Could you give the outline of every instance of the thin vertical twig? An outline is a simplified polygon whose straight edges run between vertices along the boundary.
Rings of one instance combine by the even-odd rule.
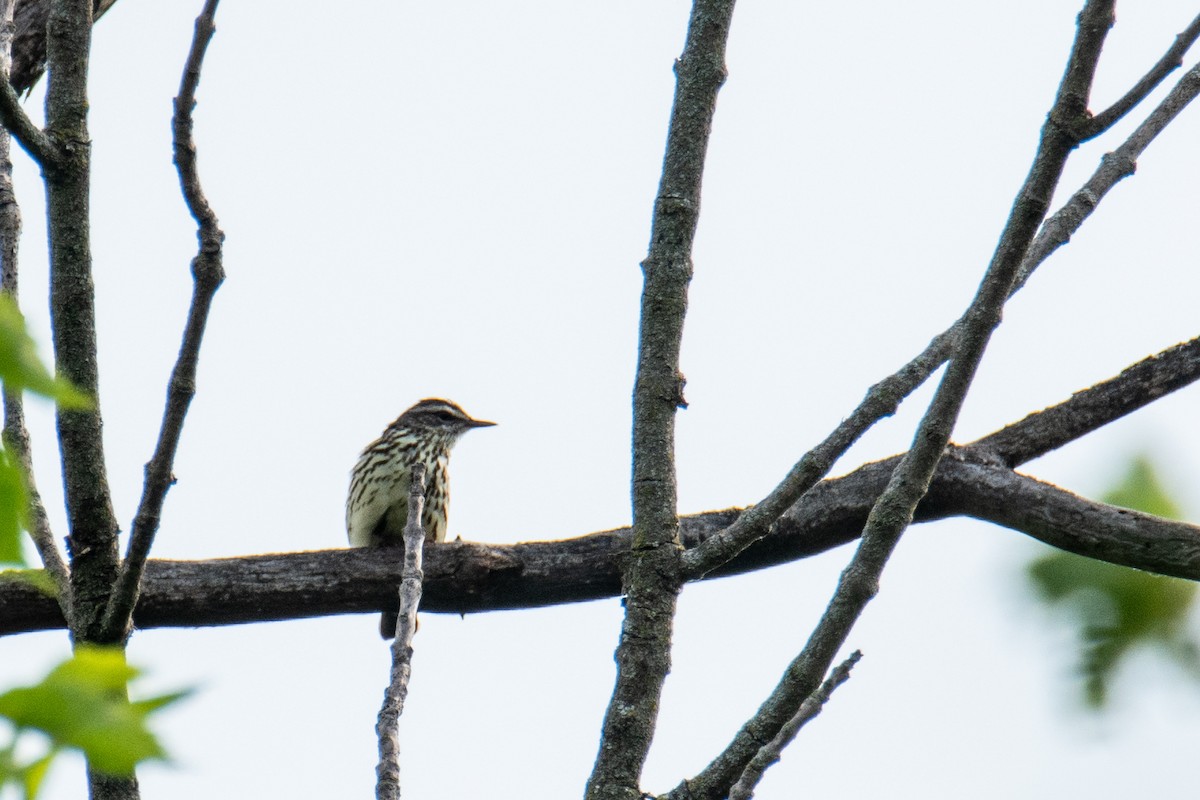
[[[112,505],[104,448],[100,395],[90,225],[91,142],[88,127],[88,71],[92,26],[93,0],[51,0],[49,12],[47,43],[46,135],[57,154],[51,161],[41,152],[46,198],[50,269],[50,311],[56,371],[93,400],[90,408],[73,410],[58,406],[56,419],[69,533],[71,601],[69,624],[75,643],[112,644],[103,632],[103,614],[119,571],[118,524]],[[98,771],[90,760],[87,768],[90,796],[99,800],[137,800],[139,793],[136,775],[114,776]],[[3,91],[7,105],[9,87]]]
[[[398,800],[400,796],[399,722],[407,695],[417,622],[417,612],[422,594],[424,530],[421,522],[425,498],[425,468],[423,464],[414,464],[411,469],[406,525],[403,532],[404,558],[399,595],[399,608],[395,636],[391,645],[392,663],[389,682],[376,725],[379,759],[377,766],[376,800]]]
[[[186,203],[197,224],[198,251],[192,262],[193,293],[179,353],[168,384],[165,408],[155,451],[145,468],[143,492],[134,520],[126,556],[105,612],[104,633],[110,639],[121,639],[128,631],[140,591],[145,564],[159,526],[166,495],[174,481],[173,466],[187,412],[196,390],[196,377],[200,348],[214,296],[224,279],[222,256],[223,233],[202,189],[196,163],[196,148],[193,136],[193,111],[205,53],[215,31],[214,17],[219,0],[207,0],[196,21],[192,45],[184,67],[179,93],[174,102],[173,128],[175,161]]]
[[[93,400],[87,409],[58,408],[56,417],[67,516],[72,589],[72,630],[77,642],[112,643],[102,635],[102,616],[119,569],[118,525],[111,501],[104,449],[100,395],[90,227],[90,137],[87,120],[89,106],[87,84],[92,18],[92,0],[51,0],[48,28],[48,79],[46,95],[46,133],[63,156],[43,167],[46,195],[50,266],[50,310],[56,371]]]
[[[616,684],[605,715],[597,758],[586,787],[587,800],[627,800],[640,797],[639,781],[655,728],[662,688],[670,666],[670,648],[677,595],[682,585],[674,444],[675,413],[685,404],[679,358],[692,264],[692,248],[699,217],[702,177],[718,92],[725,79],[725,51],[734,5],[733,0],[694,0],[684,50],[675,66],[676,88],[661,179],[655,204],[649,252],[643,264],[644,282],[641,304],[638,359],[633,399],[633,552],[623,575],[626,611],[615,659],[617,663]]]

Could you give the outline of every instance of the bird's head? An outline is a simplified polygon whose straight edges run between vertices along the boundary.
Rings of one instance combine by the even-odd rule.
[[[393,427],[403,427],[418,431],[425,431],[447,435],[456,438],[470,429],[493,426],[494,422],[475,419],[471,417],[459,406],[453,402],[438,398],[428,398],[420,401],[408,409],[393,423]]]

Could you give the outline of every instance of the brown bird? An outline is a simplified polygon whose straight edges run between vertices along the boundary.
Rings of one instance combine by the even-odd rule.
[[[407,519],[411,467],[421,462],[426,468],[425,501],[422,520],[427,542],[442,542],[446,538],[449,497],[447,466],[451,449],[464,433],[474,428],[491,426],[496,423],[471,418],[455,403],[442,399],[424,399],[408,409],[387,427],[381,436],[364,449],[352,471],[346,509],[346,527],[351,546],[403,546],[402,535]],[[381,621],[381,633],[386,639],[395,636],[395,613],[385,613]]]

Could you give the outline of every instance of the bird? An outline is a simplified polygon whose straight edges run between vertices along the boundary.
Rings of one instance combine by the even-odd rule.
[[[494,426],[493,422],[471,418],[457,403],[441,398],[426,398],[410,407],[388,426],[378,438],[364,448],[352,470],[346,508],[346,527],[350,545],[356,547],[403,547],[403,530],[407,522],[411,467],[419,463],[426,467],[425,501],[422,520],[427,542],[442,542],[446,539],[449,490],[447,469],[450,451],[464,433],[472,429]],[[381,634],[386,640],[395,637],[396,614],[384,612],[380,627]]]

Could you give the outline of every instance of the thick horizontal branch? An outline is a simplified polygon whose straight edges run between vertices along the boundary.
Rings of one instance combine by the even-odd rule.
[[[1102,427],[1118,417],[1129,413],[1200,379],[1200,337],[1171,347],[1132,365],[1113,378],[1075,393],[1068,401],[1032,414],[972,444],[988,452],[1009,467],[1017,467]]]
[[[940,464],[928,494],[916,513],[917,522],[968,515],[1018,530],[1067,551],[1164,574],[1200,580],[1200,528],[1107,506],[1012,472],[1011,468],[1090,432],[1200,378],[1200,338],[1161,351],[1057,405],[1031,415],[965,447],[955,448]],[[400,576],[399,550],[355,549],[197,561],[150,561],[134,621],[140,628],[220,625],[378,611],[393,607]],[[631,530],[624,528],[562,541],[501,545],[456,542],[428,547],[422,611],[460,613],[545,606],[617,596],[621,591],[620,560],[630,551]],[[746,572],[807,557],[857,539],[868,515],[900,456],[866,465],[848,476],[819,483],[781,517],[768,534],[710,577]],[[0,572],[0,635],[61,627],[63,622],[55,602],[18,581],[4,581]],[[743,512],[737,508],[681,517],[681,541],[689,552],[725,529]]]
[[[199,627],[381,611],[395,605],[395,588],[401,580],[400,550],[348,549],[199,561],[148,561],[143,593],[134,616],[137,627]],[[1091,501],[978,457],[971,448],[957,448],[941,462],[927,497],[917,509],[918,523],[963,515],[1004,525],[1072,553],[1172,576],[1200,581],[1200,527],[1166,520]],[[567,540],[506,545],[453,542],[427,547],[422,612],[464,613],[537,607],[613,597],[621,592],[620,561],[630,550],[631,530],[623,528]],[[822,482],[780,520],[768,535],[710,578],[791,562],[855,540],[899,458],[869,464],[848,476]],[[63,621],[55,601],[18,582],[0,581],[0,635],[62,627]],[[690,549],[732,522],[740,508],[681,517],[683,542]]]

